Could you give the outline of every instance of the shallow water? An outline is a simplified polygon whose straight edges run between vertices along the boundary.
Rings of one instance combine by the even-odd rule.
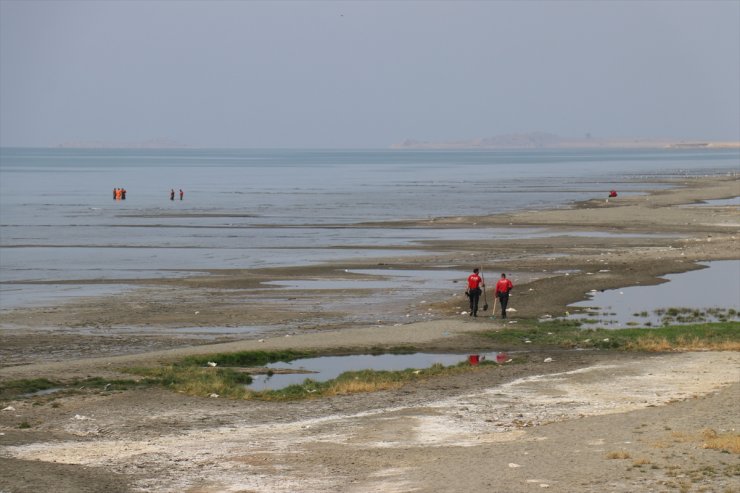
[[[626,328],[635,324],[640,325],[662,326],[662,318],[655,310],[674,308],[689,308],[703,311],[714,308],[740,310],[740,260],[705,262],[706,268],[678,274],[670,274],[663,277],[669,282],[651,286],[636,286],[590,293],[591,299],[570,305],[574,307],[593,307],[595,315],[570,315],[575,319],[602,319],[598,324],[584,324],[584,327]],[[636,315],[647,311],[646,315]]]
[[[398,371],[408,369],[423,369],[438,364],[449,366],[468,360],[469,355],[459,354],[441,354],[416,353],[410,354],[353,355],[347,356],[332,356],[294,360],[288,363],[283,362],[268,364],[267,368],[278,369],[305,370],[313,373],[258,375],[253,376],[254,382],[247,387],[255,391],[280,389],[295,384],[301,384],[307,379],[322,382],[335,378],[346,371],[375,370]],[[481,353],[486,359],[495,360],[497,353]]]
[[[726,199],[721,199],[707,200],[702,202],[698,204],[693,204],[683,207],[695,207],[726,206],[740,206],[740,196]]]
[[[508,238],[550,234],[536,229],[499,228],[481,229],[472,224],[464,229],[388,228],[353,228],[357,223],[491,214],[510,211],[561,207],[571,202],[601,197],[614,187],[626,195],[663,186],[645,183],[644,178],[725,173],[736,170],[740,155],[734,150],[652,150],[388,151],[290,150],[128,150],[0,149],[0,282],[70,279],[127,279],[143,276],[178,276],[191,269],[255,268],[313,264],[339,259],[397,257],[419,253],[400,249],[433,240]],[[126,201],[114,201],[111,194],[114,186],[128,189]],[[0,291],[0,308],[8,308],[7,301],[26,303]],[[170,188],[185,190],[184,200],[169,200]],[[43,290],[24,290],[31,301],[46,296]]]

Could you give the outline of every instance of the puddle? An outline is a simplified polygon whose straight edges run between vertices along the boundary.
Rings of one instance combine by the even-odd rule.
[[[28,398],[48,395],[65,390],[61,387],[56,387],[54,388],[45,389],[20,395],[19,398]]]
[[[346,356],[331,356],[293,360],[289,363],[281,362],[269,364],[265,367],[275,370],[286,370],[300,371],[304,373],[293,373],[266,375],[254,375],[252,384],[247,387],[252,391],[277,390],[295,384],[301,384],[307,379],[321,382],[333,379],[346,371],[375,370],[398,371],[411,368],[416,369],[424,369],[440,363],[445,366],[455,365],[468,360],[469,354],[444,354],[414,353],[412,354],[350,355]],[[498,353],[480,353],[486,359],[494,361]]]
[[[167,330],[175,333],[196,335],[211,334],[217,334],[221,335],[226,334],[252,334],[254,335],[269,331],[274,328],[267,326],[239,326],[235,327],[219,326],[207,326],[205,327],[183,327]]]
[[[707,200],[697,204],[685,205],[681,207],[700,207],[723,206],[740,206],[740,196],[726,199],[721,199]]]
[[[723,316],[730,320],[739,318],[736,312],[740,309],[740,260],[730,260],[705,263],[706,268],[683,273],[663,276],[669,282],[652,286],[638,286],[592,293],[592,299],[570,305],[572,307],[592,307],[591,313],[571,315],[569,319],[600,319],[599,323],[583,325],[587,328],[599,327],[614,328],[624,328],[634,326],[661,326],[665,321],[672,323],[689,322],[693,320],[676,318],[682,314],[670,309],[683,308],[698,312],[704,319],[695,321],[716,321]],[[670,319],[663,317],[674,314]]]

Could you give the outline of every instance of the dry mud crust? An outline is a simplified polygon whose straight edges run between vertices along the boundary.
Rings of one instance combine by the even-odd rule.
[[[32,491],[34,474],[49,478],[44,466],[48,462],[76,465],[90,483],[102,471],[125,475],[131,491],[196,492],[274,491],[279,492],[512,491],[523,492],[546,487],[551,491],[660,491],[680,488],[681,478],[691,478],[691,486],[718,487],[724,492],[738,484],[732,469],[733,456],[702,447],[701,432],[705,427],[724,433],[737,426],[738,369],[740,353],[686,353],[651,355],[593,352],[530,353],[523,364],[481,368],[469,374],[432,380],[398,390],[287,403],[197,399],[154,389],[124,393],[88,395],[61,399],[59,407],[14,401],[16,418],[34,422],[32,429],[9,431],[13,420],[4,412],[1,456],[14,461],[12,470],[3,480],[10,491]],[[624,459],[609,459],[611,452],[623,452]]]

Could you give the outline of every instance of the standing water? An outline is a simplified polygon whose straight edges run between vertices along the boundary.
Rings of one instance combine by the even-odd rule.
[[[658,187],[638,181],[647,177],[699,175],[732,172],[739,162],[737,150],[528,150],[506,151],[460,150],[428,151],[404,150],[210,150],[198,149],[152,150],[23,149],[0,148],[0,309],[50,296],[74,296],[75,292],[12,285],[13,281],[97,280],[184,276],[197,269],[251,268],[312,264],[344,258],[414,255],[413,251],[397,249],[453,233],[441,229],[411,228],[356,227],[357,223],[455,216],[476,216],[517,210],[561,207],[573,201],[604,197],[612,187],[628,194]],[[471,225],[459,238],[490,238],[489,231]],[[126,200],[113,200],[113,188],[126,188]],[[183,200],[170,200],[170,190],[184,190]],[[101,292],[121,289],[101,286]]]

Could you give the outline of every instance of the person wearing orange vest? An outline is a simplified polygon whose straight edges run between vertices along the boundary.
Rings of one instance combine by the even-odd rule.
[[[506,317],[506,310],[508,303],[509,293],[514,286],[510,280],[506,278],[506,274],[502,272],[500,280],[496,283],[495,296],[497,296],[501,305],[502,314],[502,318],[505,319]]]
[[[477,317],[478,305],[481,292],[481,287],[485,287],[483,277],[479,275],[479,269],[475,268],[472,273],[467,279],[468,286],[466,292],[467,296],[469,297],[470,307],[470,316]]]

